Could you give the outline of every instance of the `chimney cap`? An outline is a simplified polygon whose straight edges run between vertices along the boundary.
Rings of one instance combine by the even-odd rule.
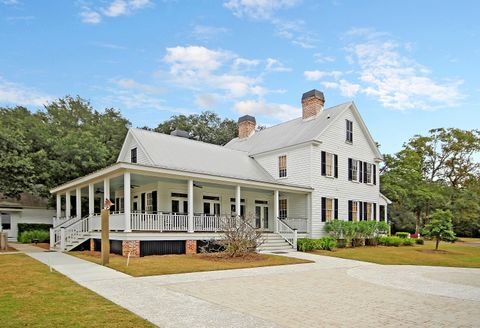
[[[239,123],[243,122],[248,121],[252,122],[256,124],[256,120],[255,117],[249,115],[245,115],[243,116],[238,119],[238,123]]]
[[[305,99],[314,97],[317,98],[324,100],[325,100],[324,93],[316,89],[314,89],[307,92],[303,93],[302,98],[302,100]]]
[[[169,134],[172,136],[173,136],[185,138],[189,139],[190,137],[190,133],[186,131],[178,129],[176,129]]]

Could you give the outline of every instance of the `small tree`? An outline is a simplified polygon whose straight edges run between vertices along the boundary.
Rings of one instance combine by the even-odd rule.
[[[452,242],[456,240],[455,234],[452,229],[452,214],[450,210],[443,210],[437,209],[430,217],[430,222],[424,227],[423,234],[428,237],[435,239],[436,243],[435,250],[438,250],[439,242],[442,241],[448,241]]]
[[[263,242],[262,237],[262,232],[258,229],[257,229],[248,222],[253,222],[253,216],[248,216],[245,218],[239,216],[235,217],[224,217],[222,220],[223,233],[221,238],[218,243],[224,247],[226,253],[231,257],[236,257],[243,256],[256,250],[256,247],[260,246]]]

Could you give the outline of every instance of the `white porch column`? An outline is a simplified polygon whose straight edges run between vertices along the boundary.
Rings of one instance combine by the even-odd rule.
[[[131,203],[131,177],[130,172],[125,172],[124,175],[124,205],[125,227],[125,232],[131,232],[131,207],[130,209]]]
[[[279,192],[280,191],[276,190],[274,192],[274,233],[278,233],[278,229],[279,229],[278,225],[279,211]]]
[[[75,196],[76,202],[76,214],[77,218],[81,218],[81,188],[76,188],[76,198]]]
[[[307,233],[311,233],[312,229],[312,195],[313,194],[309,193],[307,195]]]
[[[70,196],[70,191],[67,191],[66,194],[66,211],[65,209],[66,214],[66,218],[69,218],[71,215],[71,207],[70,198],[71,194]]]
[[[93,215],[94,213],[94,186],[93,184],[89,184],[88,187],[88,197],[89,211],[89,215]]]
[[[193,201],[193,180],[188,180],[188,231],[189,233],[193,233],[194,231],[194,225],[193,210],[194,206]]]
[[[61,196],[58,192],[56,195],[56,217],[58,220],[61,216]]]
[[[104,199],[103,197],[104,203],[106,199],[110,199],[110,180],[109,178],[105,178],[104,181]],[[105,203],[101,204],[101,209],[103,209],[104,205],[104,204]]]
[[[384,219],[387,224],[388,222],[388,204],[383,208],[385,208]]]
[[[236,215],[239,216],[241,215],[241,189],[240,185],[237,185],[236,188],[236,196],[235,201],[236,199],[235,205]]]

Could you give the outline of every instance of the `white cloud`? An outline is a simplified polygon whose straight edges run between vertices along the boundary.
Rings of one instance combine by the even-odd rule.
[[[305,22],[301,20],[286,21],[286,20],[276,18],[272,20],[272,22],[276,29],[276,34],[281,37],[288,40],[293,44],[301,47],[307,49],[315,48],[315,44],[317,40],[313,35],[305,26]]]
[[[226,28],[222,27],[218,27],[201,25],[195,25],[190,33],[197,39],[205,41],[213,39],[219,36],[220,35],[227,33],[229,30]]]
[[[375,97],[386,107],[400,110],[415,109],[431,110],[436,108],[456,106],[463,97],[458,87],[464,82],[458,79],[437,81],[430,77],[432,71],[418,63],[413,59],[401,53],[402,45],[390,39],[382,40],[386,33],[373,32],[373,34],[363,31],[366,35],[367,42],[353,43],[348,49],[355,64],[359,66],[359,82],[362,83],[361,91],[367,95]]]
[[[286,72],[291,71],[291,68],[285,67],[283,63],[276,59],[272,58],[267,58],[266,67],[264,68],[268,71],[277,72]]]
[[[331,56],[324,55],[320,53],[316,53],[314,54],[315,62],[323,64],[324,63],[330,63],[335,61],[335,57]]]
[[[163,93],[166,91],[162,88],[157,86],[145,84],[140,83],[132,79],[119,79],[114,82],[118,85],[118,86],[124,89],[136,90],[149,94],[158,94]]]
[[[101,15],[97,12],[89,9],[90,8],[84,8],[82,12],[80,13],[81,19],[83,23],[92,24],[96,24],[100,23],[102,19]]]
[[[26,105],[42,106],[46,104],[54,98],[42,93],[32,88],[27,87],[20,84],[14,83],[6,80],[0,77],[0,103],[11,105],[21,105],[28,106]]]
[[[239,17],[247,17],[253,19],[260,19],[258,20],[270,19],[276,11],[292,7],[298,3],[298,0],[229,0],[224,2],[224,6],[233,12],[233,14]]]
[[[234,103],[234,108],[239,115],[244,115],[248,114],[273,117],[281,121],[284,121],[299,117],[301,111],[299,108],[286,104],[269,103],[263,100],[245,100]]]
[[[110,2],[107,6],[103,7],[90,8],[86,6],[82,7],[80,14],[82,22],[89,24],[97,24],[101,22],[104,16],[111,17],[117,17],[131,14],[136,11],[153,5],[151,0],[115,0]]]
[[[216,94],[208,93],[209,94],[204,94],[196,96],[195,101],[195,103],[198,107],[203,108],[210,108],[217,104],[220,99],[220,96]]]
[[[311,71],[304,71],[304,77],[308,80],[312,81],[316,81],[321,79],[325,77],[331,77],[335,79],[339,79],[343,74],[342,72],[338,71],[327,71],[313,70]]]
[[[258,66],[260,64],[260,60],[255,59],[249,60],[251,59],[240,58],[236,58],[234,61],[233,67],[234,69],[245,68],[250,68]]]
[[[322,87],[323,86],[328,89],[339,89],[342,96],[349,97],[354,97],[357,93],[361,91],[361,85],[354,83],[349,82],[346,80],[342,79],[337,82],[326,81],[322,82],[321,81]]]
[[[21,3],[17,0],[1,0],[0,3],[4,4],[5,5],[18,5]]]

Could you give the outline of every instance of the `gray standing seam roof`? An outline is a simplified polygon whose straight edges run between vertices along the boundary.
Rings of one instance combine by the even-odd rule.
[[[130,131],[137,140],[152,161],[152,166],[164,168],[211,175],[249,180],[272,183],[278,183],[271,175],[252,158],[248,156],[248,153],[198,141],[154,132],[141,129],[132,128]]]
[[[225,145],[226,148],[234,149],[247,152],[252,155],[283,148],[303,143],[314,140],[326,129],[333,120],[345,110],[351,106],[352,102],[348,102],[324,110],[315,118],[304,120],[300,117],[265,129],[255,133],[248,138],[244,139],[235,138]]]

